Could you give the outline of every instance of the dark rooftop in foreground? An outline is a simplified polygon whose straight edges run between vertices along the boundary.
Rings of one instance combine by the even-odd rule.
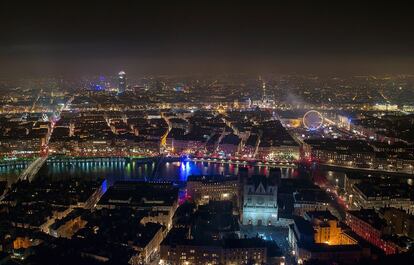
[[[144,182],[120,181],[114,184],[102,197],[98,204],[103,205],[113,205],[139,207],[166,206],[172,206],[178,199],[178,188],[168,183],[148,183]]]
[[[348,211],[348,213],[369,224],[373,227],[380,230],[386,226],[387,225],[385,220],[380,217],[376,210],[372,209],[360,209],[362,210]]]

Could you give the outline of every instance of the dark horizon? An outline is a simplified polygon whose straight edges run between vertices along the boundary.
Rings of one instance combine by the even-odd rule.
[[[266,4],[221,3],[197,4],[184,1],[175,4],[147,3],[135,3],[131,1],[99,1],[56,3],[42,1],[34,3],[16,2],[10,3],[0,3],[0,34],[2,41],[0,45],[0,76],[14,78],[28,76],[115,73],[121,68],[133,74],[145,74],[241,72],[256,72],[342,74],[414,73],[414,39],[409,9],[404,2],[399,2],[386,5],[372,1],[366,3],[348,2],[344,4],[334,4],[322,1],[309,3],[303,2]]]

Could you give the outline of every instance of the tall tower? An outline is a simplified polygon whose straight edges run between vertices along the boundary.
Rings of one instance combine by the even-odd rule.
[[[265,81],[262,80],[262,92],[263,90],[262,96],[262,100],[265,101],[266,101],[266,85]]]
[[[118,93],[122,93],[125,92],[127,86],[126,81],[126,73],[124,71],[120,71],[118,74]]]
[[[265,102],[267,98],[266,95],[266,83],[262,77],[263,76],[259,76],[258,80],[262,90],[262,102]]]

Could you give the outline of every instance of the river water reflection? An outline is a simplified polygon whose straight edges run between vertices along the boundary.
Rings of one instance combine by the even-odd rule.
[[[173,181],[186,181],[189,175],[237,175],[239,172],[239,166],[231,164],[221,163],[191,162],[163,162],[159,164],[151,161],[147,162],[135,161],[128,162],[123,160],[115,161],[90,161],[86,162],[77,160],[73,160],[69,163],[49,162],[44,165],[38,173],[38,177],[41,177],[56,181],[68,178],[93,179],[97,177],[105,178],[111,181],[118,180],[137,180],[141,179]],[[270,167],[265,166],[247,166],[249,175],[256,174],[261,174],[268,175]],[[282,178],[289,178],[295,175],[295,169],[291,168],[282,168]]]
[[[149,160],[145,161],[137,160],[111,159],[107,158],[105,159],[91,159],[87,160],[81,159],[67,159],[62,162],[56,161],[48,161],[38,172],[37,177],[55,181],[63,180],[69,178],[88,179],[105,178],[112,182],[118,180],[141,180],[145,179],[150,180],[181,181],[186,181],[189,175],[238,175],[240,167],[238,165],[215,162],[183,162],[179,161],[173,162],[164,162],[157,164],[156,161]],[[351,172],[347,173],[338,171],[323,170],[319,170],[318,175],[333,185],[337,185],[342,188],[346,174],[356,174]],[[14,182],[23,169],[22,167],[15,168],[11,167],[5,168],[0,168],[0,181]],[[247,166],[249,175],[258,174],[268,175],[270,167],[263,165]],[[282,178],[294,178],[298,176],[297,169],[291,168],[282,168]],[[408,182],[413,181],[410,178]]]

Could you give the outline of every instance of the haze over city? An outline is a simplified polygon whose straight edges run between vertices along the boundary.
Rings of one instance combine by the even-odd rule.
[[[52,1],[39,1],[32,3],[15,2],[2,2],[0,31],[2,38],[0,49],[1,63],[0,74],[5,75],[73,74],[108,74],[120,68],[136,74],[151,73],[219,72],[223,70],[230,72],[274,72],[289,73],[293,72],[310,73],[412,73],[414,41],[410,9],[401,2],[386,3],[364,2],[331,3],[323,1],[301,1],[267,3],[266,1],[255,4],[237,2],[215,3],[195,3],[190,1],[139,3],[124,1],[114,4],[110,1],[81,1],[57,3]]]

